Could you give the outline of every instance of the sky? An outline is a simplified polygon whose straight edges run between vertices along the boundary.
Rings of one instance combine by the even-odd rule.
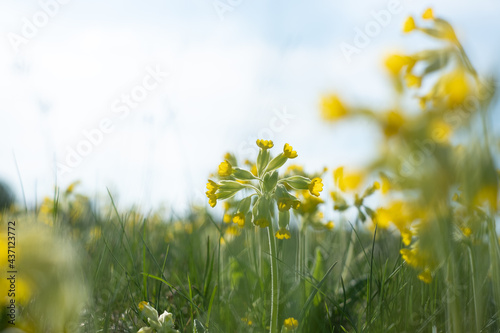
[[[319,117],[319,100],[324,93],[339,93],[347,102],[382,108],[390,106],[391,94],[388,78],[381,65],[386,54],[397,51],[410,52],[438,44],[417,34],[402,35],[401,26],[408,15],[418,16],[430,5],[438,15],[452,22],[472,61],[482,74],[499,74],[500,28],[500,4],[497,0],[463,1],[373,1],[271,1],[223,0],[123,1],[67,0],[23,1],[5,0],[0,3],[0,136],[0,177],[11,186],[20,201],[24,195],[29,205],[53,194],[55,184],[64,187],[79,179],[83,193],[105,195],[108,188],[121,205],[135,205],[148,209],[163,205],[182,212],[191,203],[205,203],[204,193],[207,176],[215,170],[228,150],[243,158],[256,158],[256,138],[273,139],[278,148],[289,142],[299,154],[296,161],[312,171],[344,165],[362,166],[375,157],[379,140],[371,124],[359,120],[343,126],[325,124]],[[354,45],[357,32],[373,25],[378,19],[382,22],[359,52],[348,57],[342,52],[342,45]]]

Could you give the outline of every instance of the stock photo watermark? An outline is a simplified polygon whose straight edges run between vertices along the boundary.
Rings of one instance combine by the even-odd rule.
[[[245,140],[238,145],[237,150],[238,154],[243,155],[241,156],[255,154],[258,152],[258,148],[255,143],[257,139],[274,139],[275,134],[279,133],[285,130],[286,127],[296,118],[295,114],[288,112],[286,107],[280,108],[273,108],[273,116],[269,120],[268,126],[262,128],[257,132],[257,136],[253,137],[250,136]]]
[[[73,146],[67,146],[67,151],[63,162],[57,162],[57,173],[59,177],[69,173],[83,162],[84,158],[92,153],[97,146],[101,145],[105,137],[114,131],[117,119],[122,120],[128,116],[132,110],[136,109],[152,92],[165,82],[169,74],[156,65],[154,68],[150,66],[146,67],[146,72],[140,84],[137,84],[126,93],[122,93],[119,98],[115,99],[111,104],[111,111],[115,117],[105,117],[100,120],[98,126],[90,129],[86,129],[81,132],[83,138]]]
[[[19,33],[11,32],[7,32],[7,37],[15,53],[19,52],[20,48],[25,45],[38,36],[39,32],[49,24],[51,19],[57,16],[62,6],[66,5],[73,0],[39,0],[38,3],[40,8],[30,17],[22,17],[21,22],[21,27]]]
[[[384,28],[390,25],[393,20],[393,16],[403,13],[403,6],[400,0],[389,0],[385,8],[377,11],[373,10],[369,13],[372,19],[364,24],[363,28],[359,28],[358,26],[354,27],[354,36],[351,42],[342,42],[339,47],[347,63],[351,63],[353,56],[361,53],[364,49],[368,47],[373,39],[379,36]]]
[[[234,11],[235,9],[243,4],[244,0],[214,0],[212,4],[216,13],[221,21],[224,21],[225,17],[226,14]]]

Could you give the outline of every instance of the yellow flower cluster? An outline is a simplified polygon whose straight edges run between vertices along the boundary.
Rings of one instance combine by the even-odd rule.
[[[294,175],[279,179],[278,169],[290,159],[296,158],[298,154],[289,143],[284,143],[283,152],[272,159],[269,150],[275,146],[272,140],[259,140],[255,142],[260,149],[255,163],[247,160],[244,164],[250,167],[250,171],[236,167],[237,162],[233,154],[226,154],[225,159],[219,166],[217,175],[220,179],[218,182],[208,179],[206,195],[210,206],[215,207],[218,200],[226,200],[227,207],[223,219],[226,224],[232,222],[242,228],[246,225],[246,221],[252,221],[254,225],[263,228],[270,227],[275,207],[279,212],[278,224],[280,228],[274,235],[279,239],[288,239],[292,236],[288,229],[290,217],[290,209],[298,210],[301,206],[300,200],[289,192],[291,189],[301,191],[307,190],[313,196],[318,197],[323,188],[322,179],[316,176],[312,180],[304,176]],[[231,199],[239,192],[251,192],[241,200]],[[331,228],[332,224],[326,227]]]

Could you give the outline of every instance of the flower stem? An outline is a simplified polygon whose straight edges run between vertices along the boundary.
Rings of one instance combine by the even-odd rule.
[[[271,314],[270,333],[278,333],[278,304],[279,294],[278,277],[277,256],[276,245],[274,236],[274,232],[272,222],[271,222],[268,228],[268,232],[269,244],[271,255],[271,273],[272,287],[271,292],[272,296],[271,303]]]

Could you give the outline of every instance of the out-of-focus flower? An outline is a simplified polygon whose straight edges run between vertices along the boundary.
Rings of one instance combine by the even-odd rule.
[[[288,230],[284,228],[281,228],[276,232],[275,237],[279,239],[289,239],[291,238],[291,234]]]
[[[405,81],[407,86],[410,88],[420,88],[421,86],[422,78],[413,74],[407,74],[405,77]]]
[[[399,133],[399,132],[405,121],[401,113],[397,111],[388,111],[390,112],[386,113],[384,118],[383,119],[382,123],[384,134],[387,138],[391,137]]]
[[[403,25],[403,31],[404,33],[408,33],[416,29],[416,25],[414,20],[412,16],[409,16],[405,21]]]
[[[291,332],[297,329],[298,327],[298,321],[292,317],[291,317],[284,320],[283,329],[282,331],[285,332]]]
[[[364,174],[361,172],[356,172],[344,173],[344,167],[339,167],[333,171],[333,175],[334,181],[338,188],[343,192],[352,191],[357,190],[362,183],[364,179]]]
[[[432,277],[431,272],[430,270],[426,268],[425,270],[421,272],[418,276],[419,279],[425,283],[430,284],[432,281]]]
[[[434,15],[432,8],[427,8],[422,15],[422,18],[426,20],[431,20],[435,18]]]
[[[245,223],[245,215],[242,213],[238,213],[234,215],[233,219],[233,223],[238,224],[240,227],[244,227]]]
[[[324,96],[321,100],[321,114],[323,119],[327,121],[335,121],[340,119],[347,115],[348,111],[344,104],[339,98],[338,96],[334,95],[330,95],[328,96]]]
[[[233,170],[232,169],[232,165],[227,161],[223,161],[219,166],[218,173],[220,177],[228,177],[232,174]]]
[[[395,76],[399,75],[401,72],[403,68],[407,67],[407,71],[412,69],[415,63],[415,59],[409,56],[397,54],[393,54],[388,56],[385,60],[385,65],[388,70],[391,74]]]

